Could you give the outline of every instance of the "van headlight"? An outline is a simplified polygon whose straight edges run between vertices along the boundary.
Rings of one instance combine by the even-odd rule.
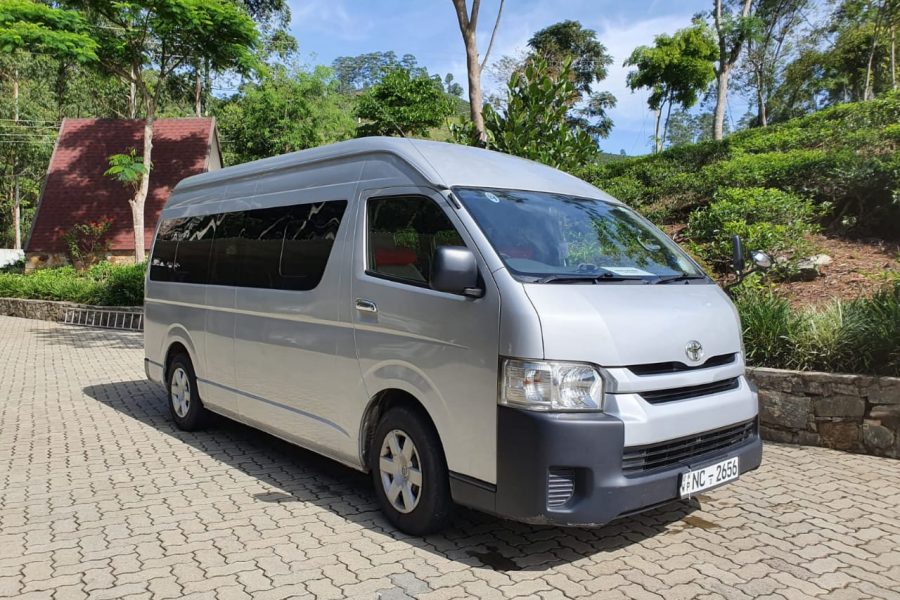
[[[532,410],[554,411],[595,411],[602,410],[604,389],[602,376],[596,368],[586,364],[548,361],[527,361],[511,359],[504,359],[502,367],[502,380],[499,400],[500,404],[509,405]]]

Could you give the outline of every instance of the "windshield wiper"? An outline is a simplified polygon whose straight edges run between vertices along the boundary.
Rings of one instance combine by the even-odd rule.
[[[639,280],[643,278],[639,277],[634,277],[618,276],[611,273],[604,273],[602,274],[591,275],[561,274],[549,275],[535,280],[534,283],[573,283],[589,281],[594,283],[613,282],[629,280]]]
[[[706,277],[702,275],[691,275],[682,273],[678,275],[662,276],[657,279],[652,283],[659,284],[665,284],[684,281],[706,279]]]

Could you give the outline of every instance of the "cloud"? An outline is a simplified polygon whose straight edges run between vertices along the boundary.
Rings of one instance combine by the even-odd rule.
[[[343,0],[288,0],[291,11],[291,29],[301,26],[304,31],[330,35],[344,41],[358,41],[366,39],[370,36],[375,23],[362,11],[354,11],[351,16]]]
[[[614,114],[621,119],[642,119],[650,112],[645,105],[650,92],[645,91],[631,92],[626,83],[627,74],[632,68],[622,65],[637,46],[652,44],[655,36],[661,33],[674,31],[690,24],[692,14],[660,17],[639,21],[628,22],[620,21],[606,21],[597,28],[599,37],[606,46],[614,61],[610,67],[607,79],[600,86],[612,92],[619,101]]]

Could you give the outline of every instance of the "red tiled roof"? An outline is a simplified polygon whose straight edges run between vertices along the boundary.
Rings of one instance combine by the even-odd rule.
[[[67,250],[62,235],[74,225],[106,217],[113,219],[109,236],[110,250],[134,250],[131,210],[128,201],[132,193],[121,183],[102,174],[108,169],[108,157],[113,154],[126,153],[134,147],[140,155],[143,147],[143,121],[111,119],[65,119],[51,159],[37,214],[26,249],[30,252],[61,252]],[[148,251],[159,215],[173,187],[182,179],[206,171],[214,120],[209,118],[185,118],[181,119],[158,119],[154,126],[150,187],[145,206],[145,240]]]

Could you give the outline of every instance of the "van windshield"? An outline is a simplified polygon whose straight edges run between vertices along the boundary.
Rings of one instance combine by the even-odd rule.
[[[677,245],[645,219],[627,207],[606,201],[542,192],[456,187],[454,191],[513,275],[522,281],[543,283],[614,282],[664,283],[669,282],[709,282],[702,271]]]

